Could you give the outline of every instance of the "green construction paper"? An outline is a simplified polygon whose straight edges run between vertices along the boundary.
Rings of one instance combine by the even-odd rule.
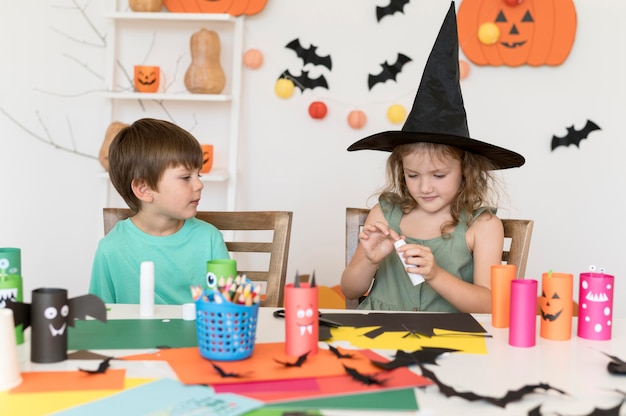
[[[267,405],[262,408],[245,414],[245,416],[268,416],[285,414],[285,412],[293,412],[320,409],[347,410],[382,410],[411,411],[418,410],[418,405],[413,387],[402,389],[387,390],[348,395],[342,395],[311,399],[290,401]],[[279,411],[274,413],[271,411]]]
[[[196,331],[196,322],[179,319],[128,319],[124,320],[109,320],[105,323],[95,320],[75,320],[75,327],[69,327],[68,338],[68,349],[73,350],[108,349],[143,349],[168,347],[172,348],[197,346]]]

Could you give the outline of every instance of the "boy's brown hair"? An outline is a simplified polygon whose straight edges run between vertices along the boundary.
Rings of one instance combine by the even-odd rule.
[[[137,121],[121,130],[112,141],[109,150],[109,175],[112,183],[117,191],[132,210],[137,213],[141,207],[141,203],[132,190],[133,181],[143,180],[150,189],[158,190],[158,185],[163,173],[167,168],[181,166],[190,169],[200,169],[203,161],[201,146],[194,136],[180,127],[167,121],[148,118],[144,118]]]

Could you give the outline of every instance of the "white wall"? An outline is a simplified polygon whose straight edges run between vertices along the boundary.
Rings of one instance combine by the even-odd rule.
[[[383,184],[386,153],[369,151],[347,153],[346,147],[358,139],[380,131],[400,129],[386,120],[386,107],[397,101],[410,108],[428,55],[450,2],[446,1],[414,0],[400,13],[376,23],[375,3],[358,0],[270,0],[262,13],[246,19],[246,48],[262,49],[266,63],[257,71],[245,70],[238,210],[294,210],[289,266],[290,274],[315,272],[321,284],[337,284],[343,266],[345,206],[367,206],[369,197]],[[473,67],[462,85],[471,136],[521,152],[528,160],[523,168],[502,172],[509,196],[501,216],[536,220],[526,277],[538,279],[548,270],[572,273],[577,277],[593,263],[616,276],[616,315],[626,315],[626,286],[620,282],[626,268],[621,259],[626,226],[622,220],[624,164],[621,123],[626,105],[617,99],[626,93],[622,74],[626,61],[622,44],[625,37],[620,20],[626,5],[618,0],[577,0],[578,31],[570,57],[560,67]],[[54,143],[96,156],[109,121],[105,100],[86,91],[102,90],[104,66],[104,48],[86,45],[99,40],[69,0],[43,3],[32,1],[6,3],[0,16],[0,109],[11,116],[0,113],[0,195],[0,246],[21,247],[25,298],[30,299],[30,290],[43,286],[67,287],[73,296],[86,293],[93,254],[101,232],[101,209],[105,203],[106,182],[100,176],[102,169],[95,159],[60,150],[32,136],[52,137]],[[295,38],[318,46],[318,53],[332,55],[333,70],[325,73],[331,89],[308,90],[283,101],[274,94],[273,85],[282,70],[301,67],[301,62],[283,45]],[[367,74],[379,72],[381,62],[394,59],[399,50],[414,59],[394,81],[367,91]],[[588,118],[603,128],[576,146],[549,151],[552,134],[563,135],[567,126],[582,127]],[[361,108],[368,114],[368,124],[361,130],[351,129],[345,121],[348,111]],[[326,102],[330,114],[322,121],[311,119],[306,112],[310,102],[318,99]],[[104,30],[107,22],[100,17],[103,5],[80,1],[98,29]]]

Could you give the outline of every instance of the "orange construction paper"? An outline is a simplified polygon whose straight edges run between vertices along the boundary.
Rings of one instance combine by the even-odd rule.
[[[56,392],[65,391],[100,390],[123,389],[126,369],[108,369],[105,373],[93,374],[80,371],[55,371],[25,372],[21,373],[23,381],[20,385],[10,390],[10,393]]]
[[[308,356],[302,367],[288,367],[275,361],[294,363],[296,359],[285,354],[285,343],[262,343],[256,344],[251,357],[240,361],[222,362],[213,362],[226,372],[238,374],[242,377],[221,377],[210,361],[201,356],[197,347],[164,349],[154,353],[129,356],[124,357],[125,360],[162,360],[167,361],[182,383],[189,384],[223,384],[259,381],[333,376],[346,374],[343,365],[346,360],[339,360],[331,351],[320,348],[317,354]],[[354,356],[350,361],[350,367],[354,368],[361,373],[373,373],[381,370],[372,364],[368,358],[359,352],[350,350]]]

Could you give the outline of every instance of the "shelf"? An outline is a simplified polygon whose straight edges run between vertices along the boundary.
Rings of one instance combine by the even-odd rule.
[[[109,91],[102,94],[106,98],[122,100],[153,100],[176,101],[203,102],[227,102],[232,100],[232,96],[223,94],[193,94],[186,92],[182,92],[178,94],[166,93],[147,93],[125,92],[119,92]]]
[[[217,168],[219,169],[213,169],[207,174],[201,174],[201,181],[206,183],[213,182],[226,182],[229,178],[229,173],[227,169],[223,169]],[[104,171],[99,173],[100,178],[108,180],[109,178],[108,172]]]
[[[227,14],[195,13],[149,12],[115,12],[113,13],[105,14],[104,17],[116,20],[134,20],[157,21],[200,21],[223,22],[235,22],[236,18],[231,15]]]

